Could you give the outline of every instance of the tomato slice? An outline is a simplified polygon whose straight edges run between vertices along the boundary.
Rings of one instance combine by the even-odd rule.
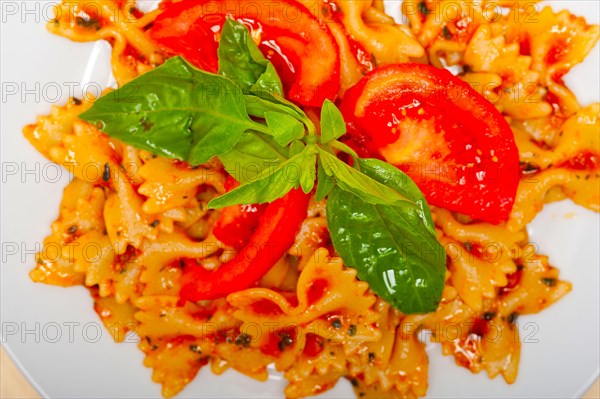
[[[496,224],[508,219],[514,202],[518,183],[519,157],[513,134],[507,122],[491,103],[473,90],[469,85],[445,70],[422,64],[408,63],[379,67],[369,73],[346,93],[341,105],[350,137],[349,144],[358,150],[361,155],[378,157],[400,168],[416,182],[430,204],[465,214],[476,219]]]
[[[325,341],[321,336],[311,333],[307,333],[305,346],[303,352],[307,357],[313,358],[319,355],[324,349]]]
[[[180,2],[163,4],[164,10],[157,18],[148,32],[149,36],[169,53],[181,55],[198,67],[207,71],[216,72],[218,68],[217,48],[221,29],[227,17],[232,18],[246,25],[251,30],[252,36],[261,38],[259,46],[266,58],[271,60],[282,80],[286,94],[289,99],[303,105],[320,107],[325,99],[335,99],[340,88],[340,64],[338,47],[328,27],[318,21],[305,6],[293,0],[184,0]]]
[[[247,204],[245,205],[234,205],[224,208],[213,229],[213,233],[217,239],[227,245],[235,248],[239,251],[248,243],[259,223],[260,218],[268,204]],[[233,177],[228,176],[225,185],[226,190],[230,191],[240,185]]]
[[[307,215],[308,204],[310,197],[299,189],[292,189],[286,195],[268,204],[246,246],[240,250],[233,259],[221,265],[214,271],[206,270],[196,259],[184,259],[184,265],[180,295],[181,300],[196,301],[223,297],[230,293],[240,291],[249,287],[267,273],[292,245],[304,219]]]

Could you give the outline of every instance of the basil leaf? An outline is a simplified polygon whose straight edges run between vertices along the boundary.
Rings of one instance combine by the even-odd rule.
[[[264,126],[250,119],[247,113],[241,90],[227,78],[199,70],[193,67],[180,57],[173,57],[157,68],[146,73],[120,88],[101,97],[88,110],[81,114],[79,118],[94,124],[105,133],[133,146],[170,158],[185,160],[194,165],[206,162],[212,157],[230,151],[236,144],[244,131],[252,129],[267,130]]]
[[[283,97],[283,88],[282,83],[274,67],[269,60],[265,70],[261,75],[260,75],[255,84],[251,87],[251,92],[256,94],[265,93],[276,94]]]
[[[371,204],[352,194],[335,187],[329,195],[327,203],[327,219],[333,245],[344,261],[345,265],[356,269],[358,278],[368,282],[372,290],[395,307],[405,313],[424,313],[436,310],[441,298],[446,270],[444,249],[437,240],[426,202],[416,186],[402,172],[390,165],[383,167],[377,163],[368,160],[363,171],[368,176],[405,194],[414,204],[403,202],[392,205]]]
[[[208,205],[209,208],[215,209],[238,204],[249,204],[271,202],[283,196],[293,188],[297,188],[300,184],[300,180],[302,175],[302,168],[306,166],[310,161],[310,157],[315,154],[308,151],[305,151],[276,166],[268,169],[259,174],[255,179],[239,186],[231,191],[220,196],[210,201]]]
[[[293,156],[298,154],[303,151],[306,147],[306,146],[303,142],[299,140],[295,140],[290,144],[289,148],[289,152],[290,156]]]
[[[302,159],[301,168],[300,184],[302,188],[303,192],[307,194],[311,192],[314,186],[316,178],[316,167],[317,157],[316,152],[311,152]]]
[[[370,158],[359,158],[357,161],[360,166],[361,171],[369,176],[373,176],[376,180],[385,185],[394,189],[403,194],[414,202],[421,209],[422,223],[435,235],[435,227],[431,215],[429,207],[422,193],[418,187],[410,177],[396,167],[378,159]]]
[[[317,167],[317,176],[318,178],[317,183],[317,187],[315,195],[316,200],[320,201],[328,195],[331,191],[335,185],[334,178],[327,175],[322,164],[321,158],[319,159]]]
[[[281,81],[270,61],[265,58],[260,50],[251,37],[247,27],[238,22],[228,18],[222,28],[218,50],[219,62],[219,74],[229,78],[240,86],[244,93],[249,93],[256,90],[274,92],[282,95],[283,91]]]
[[[275,167],[285,161],[289,158],[289,151],[287,147],[280,146],[275,142],[271,136],[261,133],[250,131],[243,134],[233,150],[219,156],[219,158],[223,164],[226,171],[241,183],[253,180],[261,173],[267,169]]]
[[[334,141],[329,142],[329,146],[340,151],[350,155],[352,158],[357,159],[359,158],[358,154],[350,147],[344,143],[341,142],[336,140],[332,140]]]
[[[326,144],[338,138],[346,133],[346,124],[341,113],[334,103],[327,99],[326,99],[322,105],[320,122],[321,128],[321,143]]]
[[[305,113],[298,107],[281,96],[267,92],[262,92],[255,95],[246,95],[244,96],[249,115],[257,117],[264,118],[265,112],[272,111],[285,113],[293,117],[304,124],[309,132],[310,133],[315,133],[315,126]]]
[[[412,201],[393,189],[392,189],[355,169],[351,167],[330,153],[320,148],[319,154],[322,165],[327,176],[334,177],[337,185],[342,189],[356,195],[364,201],[373,204],[391,204],[399,202],[405,202],[412,203]]]
[[[289,145],[294,140],[303,139],[305,130],[303,124],[293,117],[285,113],[270,111],[264,112],[264,117],[267,125],[270,129],[275,140],[279,145],[284,146]]]
[[[245,95],[244,98],[247,110],[249,115],[264,119],[265,112],[280,112],[291,116],[298,120],[301,120],[301,115],[294,109],[285,104],[274,102],[269,100],[275,98],[274,96],[270,96],[266,99],[262,97],[254,95]]]

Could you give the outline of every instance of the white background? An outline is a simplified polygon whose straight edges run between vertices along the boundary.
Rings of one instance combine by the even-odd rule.
[[[63,189],[69,178],[65,172],[55,181],[57,169],[51,166],[21,135],[23,125],[35,122],[35,115],[49,113],[51,103],[64,104],[71,86],[79,98],[84,84],[91,90],[111,83],[108,44],[74,43],[47,33],[44,20],[52,17],[48,2],[2,2],[1,48],[2,98],[1,133],[2,180],[1,206],[2,264],[0,271],[2,343],[41,394],[51,398],[134,397],[160,397],[160,387],[151,381],[151,371],[142,365],[143,356],[134,343],[114,344],[106,330],[99,330],[100,322],[93,310],[91,297],[83,287],[65,289],[31,282],[27,274],[33,266],[35,248],[49,232],[49,226],[56,216]],[[530,227],[530,237],[561,271],[561,277],[573,283],[575,290],[557,304],[537,315],[519,317],[520,329],[535,324],[538,332],[531,338],[537,342],[523,343],[520,372],[516,383],[509,386],[500,378],[489,380],[484,373],[477,375],[455,365],[452,357],[442,357],[438,346],[429,345],[430,364],[428,397],[444,398],[459,397],[531,397],[560,398],[580,396],[599,373],[599,265],[600,218],[596,215],[567,201],[547,206]],[[206,367],[178,397],[281,397],[286,382],[275,372],[265,385],[231,371],[217,378]],[[599,99],[599,53],[597,45],[585,64],[576,67],[565,79],[584,105]],[[598,1],[551,2],[553,9],[569,8],[592,23],[598,23],[600,10]],[[355,397],[349,383],[344,380],[321,397]],[[13,15],[9,3],[18,5],[17,13]],[[14,244],[18,249],[18,254],[11,254]],[[17,84],[18,92],[10,95]],[[98,330],[102,334],[95,343]]]

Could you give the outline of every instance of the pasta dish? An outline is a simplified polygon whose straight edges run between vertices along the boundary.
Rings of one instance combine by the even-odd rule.
[[[320,394],[346,377],[359,397],[422,397],[428,393],[428,361],[422,331],[461,367],[512,383],[517,379],[521,346],[516,318],[539,312],[567,295],[572,287],[528,239],[527,226],[548,202],[567,199],[596,212],[600,211],[600,103],[582,107],[562,78],[597,45],[600,29],[581,17],[523,0],[403,0],[401,5],[406,24],[398,24],[379,0],[164,0],[153,10],[131,0],[65,0],[55,7],[49,31],[78,42],[105,40],[112,46],[111,68],[118,87],[106,90],[101,97],[72,98],[24,129],[24,135],[40,153],[74,174],[30,276],[32,281],[61,286],[85,285],[94,299],[94,309],[117,343],[134,333],[164,397],[176,396],[205,366],[218,375],[230,368],[260,381],[266,381],[271,363],[289,382],[283,394],[290,399]]]

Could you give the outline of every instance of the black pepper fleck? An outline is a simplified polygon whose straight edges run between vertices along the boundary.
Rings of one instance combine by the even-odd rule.
[[[347,333],[348,336],[355,336],[357,332],[357,328],[356,325],[353,324],[349,326]]]
[[[78,16],[75,20],[77,26],[88,29],[93,29],[97,30],[101,29],[101,24],[99,20],[94,18],[83,18]]]
[[[544,277],[546,278],[541,278],[541,282],[546,285],[550,287],[555,287],[557,282],[557,279],[555,278],[548,278]]]
[[[249,347],[249,346],[251,342],[251,338],[248,334],[242,333],[236,337],[234,342],[235,344],[246,348]]]
[[[142,127],[144,131],[148,131],[152,129],[154,124],[153,122],[142,119],[141,121],[140,119],[140,124]]]
[[[494,312],[485,312],[483,315],[483,319],[487,321],[489,321],[493,319],[496,315],[496,313]]]
[[[450,40],[452,37],[452,35],[447,26],[444,26],[442,30],[443,37],[448,40]]]
[[[108,163],[105,163],[103,172],[102,177],[102,178],[104,182],[108,182],[110,178],[111,173],[110,172],[110,167]]]
[[[337,319],[332,320],[331,324],[333,328],[338,329],[342,328],[341,327],[341,322],[339,318],[335,318]]]
[[[376,356],[374,352],[370,352],[369,351],[368,356],[369,363],[373,363],[374,359],[375,361]]]
[[[290,335],[289,335],[285,333],[283,335],[282,333],[280,340],[278,344],[278,347],[280,351],[284,351],[287,347],[293,344],[293,340]]]

